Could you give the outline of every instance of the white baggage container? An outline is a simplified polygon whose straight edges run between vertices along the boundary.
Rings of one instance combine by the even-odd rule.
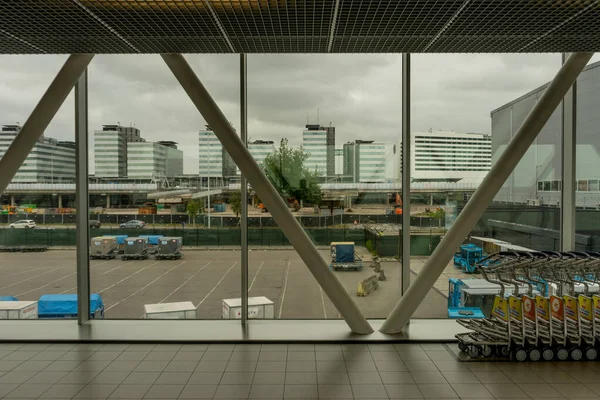
[[[264,297],[248,297],[248,318],[255,319],[274,319],[275,317],[274,302],[263,296]],[[241,319],[241,298],[234,298],[232,299],[224,299],[222,305],[222,319]]]
[[[38,301],[0,301],[0,320],[7,319],[11,320],[18,319],[38,319]]]
[[[144,309],[145,313],[144,318],[147,319],[196,319],[196,308],[191,301],[185,302],[164,303],[154,304],[148,304],[144,305]]]

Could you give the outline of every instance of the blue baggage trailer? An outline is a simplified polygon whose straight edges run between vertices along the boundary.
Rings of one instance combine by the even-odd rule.
[[[42,295],[38,302],[38,317],[41,319],[73,319],[77,318],[78,312],[78,299],[77,294],[51,294],[47,295]],[[97,294],[90,294],[90,319],[104,319],[104,305],[101,296]]]

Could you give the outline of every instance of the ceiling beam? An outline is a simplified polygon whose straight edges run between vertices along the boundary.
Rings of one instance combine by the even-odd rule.
[[[226,32],[224,27],[213,6],[210,0],[203,0],[212,17],[218,29],[220,30],[224,40],[232,53],[237,53],[231,41]]]
[[[327,47],[327,53],[331,53],[333,45],[334,37],[336,28],[336,24],[339,10],[339,6],[340,0],[335,0],[334,6],[334,10],[331,24],[329,37]]]
[[[446,23],[434,37],[430,41],[423,49],[422,52],[427,52],[439,39],[452,25],[455,21],[469,4],[472,0],[465,0],[463,4],[459,8]]]
[[[0,29],[0,33],[1,33],[15,40],[28,46],[33,49],[38,51],[42,53],[47,53],[46,51],[41,48],[30,43],[29,42],[18,37],[3,29]]]

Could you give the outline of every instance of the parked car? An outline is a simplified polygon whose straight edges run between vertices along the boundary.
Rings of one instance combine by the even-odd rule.
[[[101,222],[97,220],[90,220],[89,223],[89,227],[92,228],[97,229],[101,227]]]
[[[121,223],[120,226],[121,229],[140,229],[145,227],[145,222],[137,220],[131,220],[124,223]]]
[[[11,224],[10,223],[10,228],[13,229],[32,229],[36,227],[36,225],[35,221],[31,220],[19,220],[15,222]]]

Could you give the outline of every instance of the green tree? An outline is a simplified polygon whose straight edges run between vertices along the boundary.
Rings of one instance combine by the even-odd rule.
[[[193,226],[195,227],[196,226],[195,222],[196,218],[195,217],[199,214],[204,213],[204,205],[202,201],[199,201],[189,200],[186,206],[186,212],[192,221]]]
[[[230,197],[229,201],[231,206],[232,212],[237,216],[235,217],[239,217],[241,213],[241,193],[239,192],[233,192]]]
[[[288,143],[288,139],[281,139],[279,148],[274,152],[268,155],[263,162],[263,169],[266,175],[281,196],[287,200],[294,199],[300,202],[306,202],[312,204],[320,204],[321,200],[321,191],[317,181],[319,175],[319,171],[310,171],[305,164],[310,154],[303,147],[295,148],[291,148]]]

